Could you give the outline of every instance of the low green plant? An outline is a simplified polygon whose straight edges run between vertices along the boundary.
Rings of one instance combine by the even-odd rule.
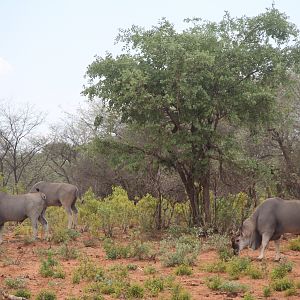
[[[188,275],[188,276],[192,274],[192,268],[189,266],[184,265],[180,265],[176,268],[175,273],[176,275],[180,276],[184,275]]]
[[[245,300],[255,300],[254,296],[250,293],[248,292],[246,293],[245,294],[242,299]]]
[[[263,289],[263,296],[266,298],[270,297],[272,294],[272,288],[269,286],[265,286]]]
[[[69,246],[69,244],[68,243],[64,243],[59,249],[58,252],[61,257],[66,260],[78,259],[77,258],[79,257],[79,253],[77,249],[73,247]]]
[[[261,269],[256,266],[254,266],[250,265],[246,270],[245,273],[253,279],[261,279],[265,276],[264,275]]]
[[[14,278],[6,278],[4,282],[5,284],[8,288],[17,289],[24,288],[26,286],[26,282],[24,278],[18,277]]]
[[[158,294],[164,290],[164,280],[161,278],[157,278],[153,277],[155,278],[147,279],[145,282],[145,288],[149,291],[150,295],[150,296],[154,297],[158,295]]]
[[[186,291],[178,284],[177,284],[172,288],[171,293],[172,293],[171,300],[191,300],[191,295]]]
[[[144,242],[136,240],[131,245],[131,257],[137,258],[139,260],[154,259],[155,257],[155,253],[154,248],[151,242]]]
[[[206,283],[209,288],[213,290],[217,290],[228,293],[235,293],[244,292],[247,290],[247,286],[244,285],[234,281],[228,281],[224,280],[219,276],[214,276],[207,278]]]
[[[293,296],[297,295],[297,291],[295,287],[292,287],[290,288],[286,290],[285,290],[284,294],[286,297]]]
[[[122,245],[114,243],[111,239],[106,239],[104,242],[103,247],[105,251],[106,255],[107,258],[113,260],[123,258],[127,258],[131,256],[131,251],[130,246],[126,245]]]
[[[164,266],[175,266],[183,264],[188,265],[193,265],[195,262],[200,251],[200,242],[192,236],[181,236],[177,241],[171,240],[163,240],[161,243],[160,252],[161,256],[160,258]]]
[[[36,300],[55,300],[57,299],[56,294],[52,291],[42,290],[44,291],[40,291],[36,297]]]
[[[222,273],[226,272],[226,262],[219,260],[220,261],[213,262],[208,264],[203,267],[203,270],[212,273]]]
[[[27,289],[19,289],[13,294],[17,297],[21,297],[26,299],[30,299],[31,298],[31,294],[29,290]]]
[[[144,269],[144,274],[147,275],[155,274],[157,271],[155,267],[150,265],[148,267],[147,265]]]
[[[42,260],[42,262],[39,271],[42,277],[64,278],[65,278],[65,273],[59,264],[57,260],[55,260],[51,254],[48,254],[48,258],[46,260]]]
[[[294,288],[294,283],[291,279],[287,277],[282,277],[284,278],[276,279],[271,283],[272,288],[276,291],[285,291],[289,289]]]
[[[284,262],[280,262],[276,267],[271,270],[271,279],[280,279],[284,277],[290,272],[292,271],[293,265],[291,262],[283,261]]]
[[[137,269],[139,267],[135,264],[128,264],[127,267],[128,270],[133,271]]]
[[[250,266],[251,262],[250,259],[242,257],[234,257],[229,261],[227,262],[226,267],[226,271],[229,275],[231,279],[238,279],[243,272],[247,272],[246,271]]]
[[[295,251],[300,251],[300,239],[298,236],[298,238],[290,240],[288,246],[289,249]]]
[[[128,297],[131,298],[140,299],[144,297],[144,288],[138,284],[133,284],[128,288],[127,293]]]

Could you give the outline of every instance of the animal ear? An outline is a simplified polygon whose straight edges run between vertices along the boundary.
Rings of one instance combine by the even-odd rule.
[[[41,190],[38,188],[36,188],[36,191],[39,192]]]

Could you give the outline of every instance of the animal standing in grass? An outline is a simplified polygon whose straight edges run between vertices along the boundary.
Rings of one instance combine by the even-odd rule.
[[[62,206],[66,211],[68,215],[68,229],[75,228],[77,224],[77,217],[78,211],[75,205],[78,197],[78,188],[74,185],[66,183],[55,183],[42,181],[35,184],[30,190],[30,192],[36,192],[38,191],[44,193],[46,196],[46,203],[47,207],[50,206]]]
[[[46,208],[46,198],[45,194],[38,192],[19,195],[9,195],[0,191],[0,243],[4,242],[2,241],[2,235],[4,227],[4,223],[10,221],[14,221],[21,222],[28,218],[31,220],[33,231],[33,238],[36,239],[37,235],[38,225],[38,221],[41,223],[46,234],[48,233],[48,227],[47,222],[44,215]]]
[[[261,251],[258,259],[264,259],[264,252],[270,240],[274,240],[276,252],[275,260],[277,261],[280,259],[279,242],[280,237],[285,233],[289,233],[300,234],[300,200],[284,200],[280,198],[270,198],[265,200],[262,204],[258,206],[252,215],[247,219],[243,223],[240,235],[232,240],[232,244],[235,254],[237,254],[243,249],[248,246],[255,250],[261,246]]]

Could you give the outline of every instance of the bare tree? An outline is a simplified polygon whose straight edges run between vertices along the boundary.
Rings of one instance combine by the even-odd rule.
[[[36,129],[42,124],[44,117],[41,113],[36,112],[33,107],[28,104],[17,107],[12,106],[10,103],[1,103],[0,110],[0,134],[1,156],[0,155],[1,163],[1,170],[5,186],[11,181],[15,191],[18,192],[18,185],[25,170],[32,160],[35,155],[44,147],[45,140],[36,136],[35,133]]]

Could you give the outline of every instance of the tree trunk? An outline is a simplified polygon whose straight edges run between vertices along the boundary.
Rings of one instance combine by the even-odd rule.
[[[203,178],[202,182],[203,200],[204,213],[205,217],[205,222],[206,224],[210,224],[211,223],[211,219],[210,202],[210,168],[208,167],[207,171],[204,177]]]

